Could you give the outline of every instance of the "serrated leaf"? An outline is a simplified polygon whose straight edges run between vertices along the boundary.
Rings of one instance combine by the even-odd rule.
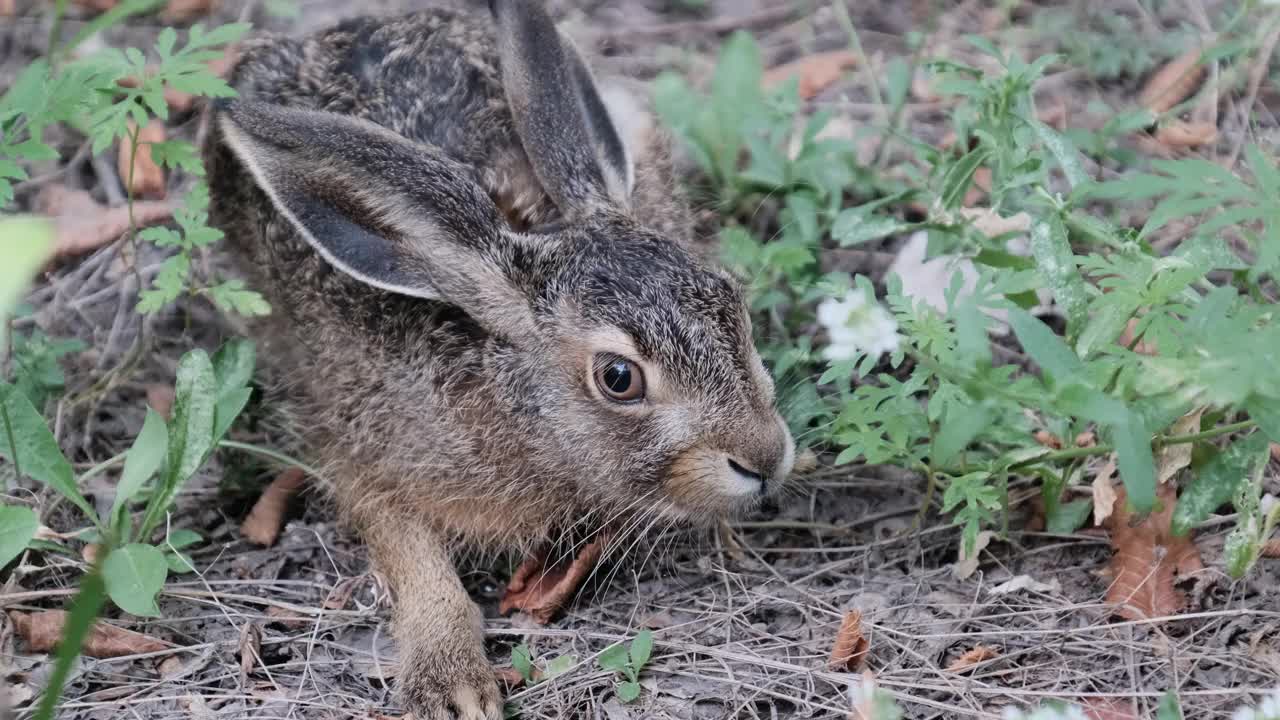
[[[155,598],[163,587],[168,573],[168,565],[162,552],[151,545],[133,543],[110,552],[103,564],[103,575],[108,595],[115,604],[125,611],[138,616],[156,617],[160,615]]]
[[[153,409],[148,408],[142,428],[127,454],[125,464],[116,489],[116,494],[110,514],[111,522],[115,524],[127,502],[135,497],[144,484],[160,467],[164,460],[168,447],[168,431],[163,417]]]
[[[34,537],[39,527],[39,520],[35,512],[30,508],[19,506],[0,506],[0,569],[17,557],[27,546]]]
[[[641,630],[632,641],[630,647],[630,656],[631,666],[637,673],[645,666],[649,659],[651,654],[653,643],[652,631],[647,630]]]
[[[1256,432],[1233,443],[1198,470],[1195,477],[1182,493],[1176,506],[1171,521],[1171,531],[1176,535],[1184,535],[1201,522],[1207,519],[1214,510],[1230,502],[1242,484],[1250,482],[1265,467],[1269,457],[1269,440],[1263,433]]]

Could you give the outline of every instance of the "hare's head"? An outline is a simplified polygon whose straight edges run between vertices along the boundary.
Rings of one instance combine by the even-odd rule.
[[[489,194],[472,180],[478,170],[452,161],[440,148],[418,144],[368,122],[345,116],[246,102],[224,104],[218,124],[225,141],[300,235],[339,270],[386,291],[448,302],[461,308],[491,334],[484,376],[478,379],[506,413],[495,432],[522,432],[524,445],[570,469],[580,497],[605,513],[658,512],[677,519],[708,520],[751,505],[780,485],[792,466],[793,442],[774,406],[774,387],[753,345],[747,304],[736,281],[696,257],[678,241],[649,230],[630,202],[635,177],[630,149],[620,135],[583,60],[534,0],[491,0],[503,85],[516,133],[543,190],[561,215],[551,224],[519,232],[509,226]]]

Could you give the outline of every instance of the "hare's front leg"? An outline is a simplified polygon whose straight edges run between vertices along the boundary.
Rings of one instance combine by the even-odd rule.
[[[481,613],[464,590],[444,544],[430,530],[385,518],[364,532],[376,567],[388,578],[396,597],[393,613],[393,632],[400,649],[400,692],[416,720],[500,720],[502,702],[492,669],[484,652]]]

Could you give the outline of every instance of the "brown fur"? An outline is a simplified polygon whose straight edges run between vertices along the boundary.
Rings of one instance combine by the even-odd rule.
[[[241,100],[223,107],[205,152],[210,174],[212,222],[224,230],[247,272],[275,307],[256,333],[276,379],[273,393],[290,417],[304,451],[330,481],[341,511],[362,533],[397,594],[395,627],[406,669],[402,693],[419,718],[498,718],[501,704],[480,643],[479,617],[450,564],[449,548],[516,549],[612,527],[620,539],[659,520],[703,524],[754,505],[764,492],[774,492],[791,467],[792,443],[773,406],[773,387],[754,348],[742,290],[690,248],[689,210],[677,199],[664,137],[643,123],[627,141],[632,170],[607,139],[613,123],[573,97],[596,92],[589,74],[539,66],[540,62],[570,63],[577,51],[551,52],[544,45],[559,38],[533,0],[494,0],[497,25],[483,17],[434,10],[388,21],[359,20],[302,40],[267,38],[250,43],[233,77]],[[644,373],[649,392],[640,404],[620,405],[606,398],[591,379],[595,352],[626,356]],[[494,33],[527,33],[520,41],[498,42]],[[615,197],[629,176],[634,184],[624,202]],[[507,97],[532,98],[513,112]]]

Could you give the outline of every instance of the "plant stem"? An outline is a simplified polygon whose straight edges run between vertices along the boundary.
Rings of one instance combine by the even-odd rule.
[[[1157,449],[1170,445],[1193,443],[1256,427],[1256,420],[1247,420],[1231,424],[1219,426],[1196,434],[1173,436],[1156,436],[1151,444]],[[1110,445],[1097,445],[1092,447],[1072,448],[1049,453],[1014,464],[1009,467],[1010,471],[1026,467],[1043,462],[1055,462],[1111,453],[1115,448]]]
[[[3,421],[7,437],[8,444],[10,452],[10,457],[14,467],[15,478],[21,477],[21,472],[14,433],[13,434],[12,424],[5,404],[0,404],[0,417]],[[18,392],[17,388],[11,388],[9,392]]]
[[[243,451],[273,460],[287,466],[297,467],[314,478],[324,479],[323,474],[308,465],[286,455],[254,445],[227,440],[223,440],[218,442],[218,447]]]
[[[123,452],[91,467],[79,476],[78,483],[97,475],[115,465],[124,461],[127,456],[127,452]]]

